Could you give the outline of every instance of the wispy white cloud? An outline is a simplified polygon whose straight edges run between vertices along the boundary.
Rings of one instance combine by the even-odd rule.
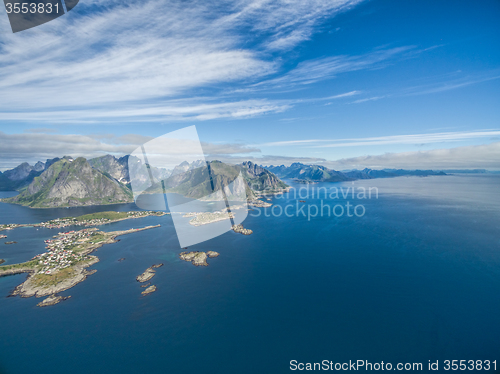
[[[94,107],[90,109],[55,109],[48,111],[37,110],[8,112],[0,112],[0,120],[44,122],[55,124],[60,123],[70,124],[76,123],[116,121],[125,122],[145,122],[197,120],[203,120],[221,118],[230,118],[234,119],[245,118],[270,113],[275,113],[284,111],[291,107],[292,102],[261,100],[222,101],[214,103],[214,98],[201,99],[165,100],[160,103],[119,105],[119,107]]]
[[[376,137],[357,138],[335,139],[317,139],[299,140],[272,142],[262,144],[259,146],[305,146],[317,148],[351,147],[366,146],[375,146],[401,144],[423,144],[447,142],[461,141],[482,138],[490,138],[500,136],[500,130],[483,130],[481,131],[445,132],[421,134],[395,135]]]
[[[51,133],[55,133],[59,132],[55,129],[53,128],[30,128],[32,129],[28,129],[24,130],[24,132],[29,133],[45,133],[43,134]]]
[[[465,74],[461,71],[425,78],[420,78],[432,82],[424,84],[409,86],[405,88],[391,92],[390,94],[380,94],[376,96],[368,97],[353,101],[349,104],[356,104],[388,98],[392,98],[412,96],[433,94],[460,89],[465,87],[499,79],[500,79],[500,69],[494,69],[496,70],[485,71],[473,74]],[[433,48],[428,48],[421,51],[427,51]]]
[[[362,92],[358,91],[354,90],[355,91],[352,91],[345,93],[332,96],[326,97],[323,99],[326,100],[338,99],[342,98],[349,97],[360,94]]]
[[[268,50],[284,50],[292,48],[303,41],[309,39],[319,25],[328,18],[352,8],[363,1],[360,0],[254,0],[242,0],[231,3],[231,11],[226,15],[220,18],[216,25],[226,28],[230,26],[248,28],[255,34],[265,39],[261,47]]]
[[[500,70],[497,69],[492,71],[484,72],[478,75],[473,76],[467,75],[463,77],[457,78],[442,82],[433,82],[432,84],[410,87],[406,89],[403,95],[421,95],[430,94],[448,91],[458,89],[472,85],[490,81],[500,79]]]
[[[362,99],[356,100],[350,103],[353,104],[357,104],[370,101],[376,101],[384,98],[388,96],[383,95],[385,96],[376,96]]]
[[[197,111],[201,106],[214,107],[213,102],[225,84],[247,85],[277,72],[280,62],[272,60],[263,50],[289,48],[307,39],[325,19],[356,5],[360,0],[257,0],[223,1],[216,4],[195,0],[188,7],[184,2],[149,0],[123,3],[96,1],[80,3],[78,9],[55,21],[21,33],[12,34],[6,17],[0,18],[0,99],[3,103],[0,120],[43,120],[53,116],[56,122],[70,116],[73,121],[95,120],[99,116],[134,116],[138,110],[128,108],[147,103],[141,110],[145,115],[180,116],[193,116],[199,120],[224,117],[236,118],[283,110],[284,106],[252,105],[238,99],[228,104],[227,98],[219,97],[220,110]],[[170,100],[193,95],[193,91],[201,88],[210,91],[209,98],[200,104],[179,105]],[[249,35],[255,35],[256,46],[247,49]]]
[[[378,49],[372,52],[362,55],[356,56],[349,56],[345,55],[328,57],[314,60],[309,60],[299,63],[297,67],[293,69],[285,75],[255,84],[254,87],[260,88],[271,87],[284,87],[310,84],[327,79],[331,78],[338,74],[361,70],[365,69],[380,68],[393,59],[397,57],[402,57],[405,53],[415,49],[414,45],[385,49]]]
[[[434,143],[451,142],[483,138],[490,138],[500,135],[500,130],[493,130],[491,131],[450,132],[422,134],[399,135],[376,137],[372,137],[356,139],[341,139],[334,143],[319,145],[314,146],[318,148],[347,147],[360,146],[374,146],[400,144],[425,144]]]

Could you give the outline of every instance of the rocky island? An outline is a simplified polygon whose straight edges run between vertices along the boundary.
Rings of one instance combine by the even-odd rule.
[[[55,295],[51,295],[45,299],[41,302],[36,305],[39,307],[44,307],[53,305],[57,304],[62,301],[67,299],[71,298],[71,296],[65,297]]]
[[[245,229],[242,224],[237,224],[239,225],[234,225],[232,226],[232,230],[237,233],[240,233],[244,235],[249,235],[253,233],[253,231],[249,229]]]
[[[147,288],[143,291],[140,293],[143,295],[147,295],[156,291],[157,289],[158,288],[154,285],[151,286]]]
[[[159,225],[137,229],[109,232],[102,232],[95,228],[56,234],[51,240],[46,240],[46,247],[47,251],[34,257],[29,261],[17,264],[0,266],[0,276],[12,275],[22,273],[29,273],[27,280],[16,288],[11,295],[18,295],[22,297],[34,297],[55,296],[45,302],[41,302],[39,306],[53,305],[62,300],[55,297],[56,294],[72,287],[86,279],[88,275],[93,274],[95,270],[89,271],[85,269],[99,261],[98,257],[89,254],[105,244],[116,242],[116,237],[127,234],[159,227]]]
[[[207,259],[207,257],[213,258],[214,257],[218,257],[220,253],[213,251],[204,252],[198,251],[195,251],[191,252],[181,252],[179,255],[180,259],[191,263],[196,266],[208,266]]]
[[[146,282],[152,279],[153,278],[155,274],[155,269],[154,271],[152,267],[148,267],[143,273],[136,277],[136,280],[141,283]]]
[[[148,281],[153,278],[154,274],[155,276],[155,270],[153,269],[163,266],[163,263],[159,263],[161,264],[155,264],[148,268],[140,275],[136,277],[136,280],[141,283],[147,282]]]
[[[209,258],[214,258],[219,256],[219,253],[214,251],[207,251],[206,253]]]
[[[269,207],[273,205],[270,203],[268,203],[258,199],[256,199],[248,202],[249,207],[250,206],[259,208],[264,207]]]

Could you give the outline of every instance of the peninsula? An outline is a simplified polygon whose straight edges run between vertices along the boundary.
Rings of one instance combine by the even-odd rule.
[[[194,226],[199,226],[216,222],[233,218],[234,220],[234,215],[232,212],[228,212],[226,207],[222,210],[214,212],[187,213],[183,217],[189,218],[190,217],[195,217],[188,222]]]
[[[104,212],[95,213],[74,217],[70,217],[60,218],[39,223],[31,224],[0,224],[0,231],[7,230],[11,230],[20,227],[40,227],[52,229],[57,228],[57,229],[72,226],[84,226],[86,227],[103,225],[125,220],[138,218],[142,218],[150,216],[163,216],[171,213],[167,213],[159,211],[137,211],[121,212],[108,211]],[[1,235],[0,238],[8,236]]]
[[[22,297],[49,297],[43,302],[37,305],[42,306],[53,305],[65,299],[55,294],[66,290],[85,280],[88,275],[92,274],[97,270],[87,271],[88,267],[99,261],[98,257],[90,254],[102,245],[116,242],[116,237],[123,235],[160,227],[159,225],[136,229],[110,232],[103,232],[95,228],[91,228],[61,233],[46,241],[46,247],[47,251],[34,257],[29,261],[22,263],[0,266],[0,276],[12,275],[22,273],[29,273],[27,280],[15,288],[12,295],[18,295]]]
[[[227,207],[219,211],[211,212],[190,212],[183,215],[184,218],[188,218],[193,217],[189,222],[192,226],[199,226],[208,224],[229,219],[234,219],[235,217],[232,211],[244,208],[246,207],[242,205],[236,205],[231,207],[231,211],[229,211]],[[265,207],[271,206],[272,204],[264,202],[260,200],[254,200],[248,203],[248,205],[252,204],[252,206]]]

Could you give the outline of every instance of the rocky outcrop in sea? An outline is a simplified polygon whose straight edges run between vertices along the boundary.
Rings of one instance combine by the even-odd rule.
[[[265,207],[263,208],[272,206],[272,204],[270,203],[265,202],[261,200],[256,199],[254,200],[248,201],[248,206],[259,207],[257,208]]]
[[[147,288],[142,292],[141,293],[142,295],[146,295],[154,292],[158,289],[157,288],[155,285],[153,285]]]
[[[191,262],[193,265],[198,266],[208,266],[207,259],[209,257],[217,257],[219,253],[215,252],[209,250],[210,254],[209,256],[207,251],[207,253],[199,251],[195,251],[191,252],[183,252],[179,254],[180,259],[186,261]]]
[[[237,233],[240,233],[244,235],[249,235],[253,233],[253,231],[249,229],[246,229],[240,224],[236,225],[234,225],[232,226],[232,230]]]
[[[205,252],[202,252],[196,251],[194,252],[183,252],[179,254],[180,259],[190,262],[194,265],[197,266],[208,266],[208,263],[206,262],[207,256]]]
[[[71,298],[71,296],[64,297],[55,295],[51,295],[45,299],[41,302],[36,305],[39,307],[44,307],[53,305],[58,304],[58,303],[67,299]]]
[[[154,271],[152,267],[149,267],[140,275],[136,277],[136,280],[141,283],[142,283],[146,282],[153,278],[156,272]]]
[[[136,280],[141,283],[147,282],[148,281],[154,277],[155,273],[156,273],[154,269],[157,268],[158,268],[164,265],[165,264],[161,263],[159,264],[155,264],[148,268],[140,275],[136,277]]]
[[[207,251],[206,253],[209,258],[214,258],[219,256],[219,253],[214,251]]]

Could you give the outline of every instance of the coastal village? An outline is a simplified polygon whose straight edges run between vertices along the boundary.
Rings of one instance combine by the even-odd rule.
[[[32,258],[32,260],[38,260],[38,264],[43,266],[38,271],[38,273],[45,274],[50,274],[77,264],[79,262],[87,260],[91,260],[91,257],[75,251],[71,249],[80,244],[87,242],[93,243],[91,240],[93,235],[97,233],[97,228],[92,229],[86,229],[78,231],[72,231],[61,233],[53,237],[54,239],[45,241],[46,244],[47,252],[38,255]]]
[[[90,214],[78,217],[72,217],[60,218],[39,223],[31,224],[4,224],[0,225],[0,231],[7,230],[12,230],[19,227],[39,227],[53,229],[58,229],[73,226],[86,226],[84,227],[102,225],[129,219],[140,218],[151,216],[162,216],[170,213],[158,211],[140,211],[116,212],[108,211],[110,212],[105,212]]]
[[[137,218],[141,218],[149,216],[162,216],[168,213],[154,211],[131,211],[127,212],[103,212],[107,214],[103,216],[98,213],[85,216],[64,218],[52,220],[33,225],[34,227],[55,228],[62,228],[70,226],[94,226],[107,224],[123,220]],[[91,216],[97,216],[94,218]]]

